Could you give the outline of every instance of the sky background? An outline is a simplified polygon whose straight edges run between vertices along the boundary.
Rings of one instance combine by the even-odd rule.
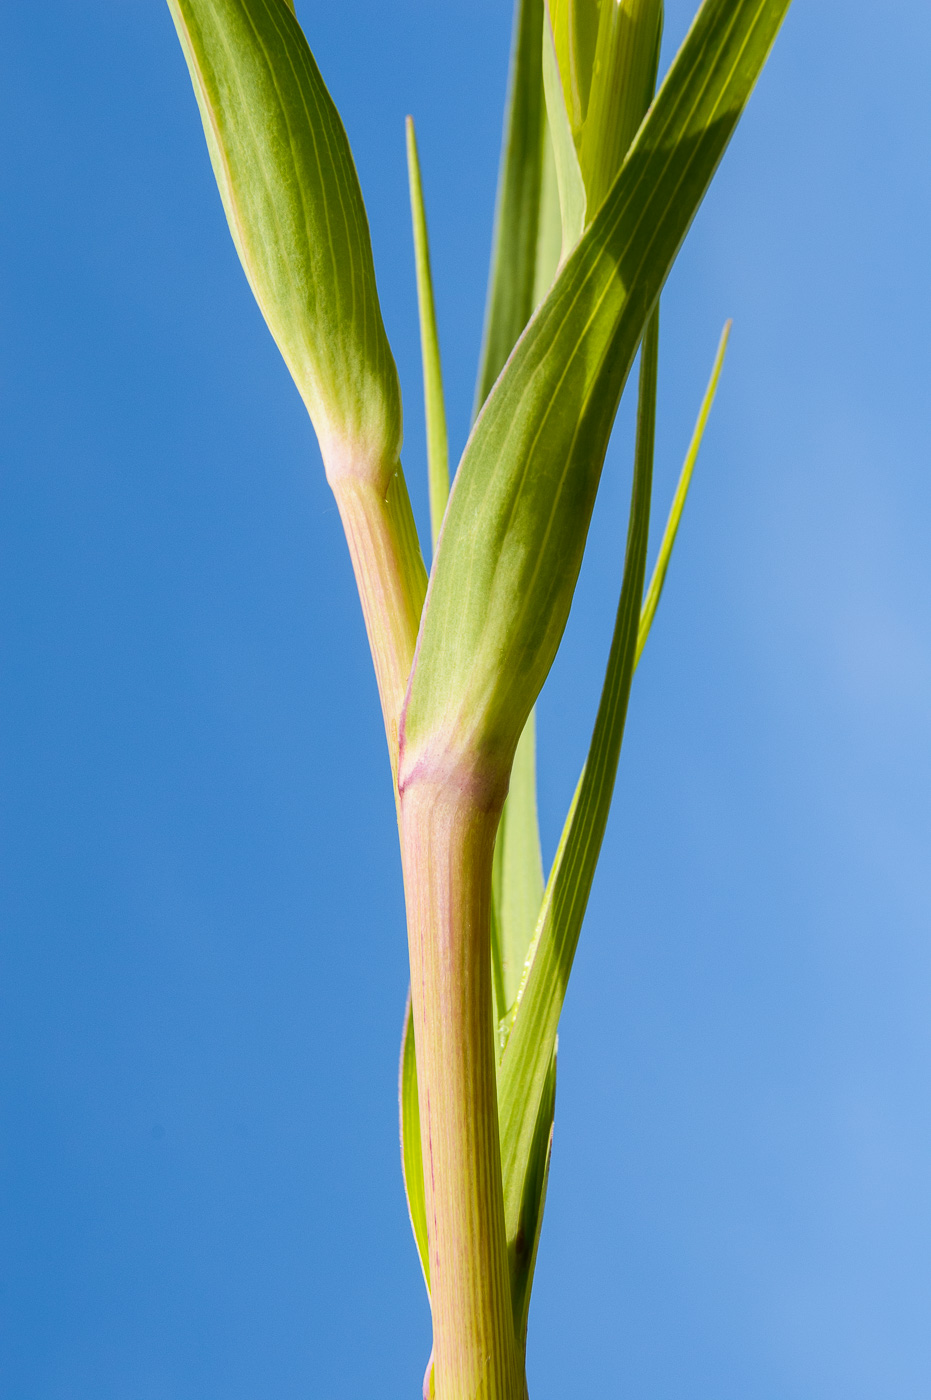
[[[245,284],[222,216],[189,83],[166,6],[156,0],[53,0],[0,8],[0,1217],[0,1394],[7,1400],[414,1400],[429,1350],[429,1316],[404,1202],[397,1153],[396,1071],[407,974],[400,878],[384,736],[347,554],[307,417]],[[532,1400],[587,1394],[673,1400],[926,1400],[931,1389],[931,553],[929,237],[931,233],[931,12],[925,0],[798,0],[663,296],[654,538],[663,519],[725,317],[735,319],[731,348],[656,625],[635,683],[616,800],[563,1020],[554,1158],[531,1317],[529,1376]],[[466,438],[481,327],[509,46],[510,4],[298,0],[297,11],[348,129],[368,207],[383,309],[406,397],[405,467],[422,530],[427,528],[422,402],[403,138],[407,111],[419,125],[454,452]],[[539,709],[541,826],[548,862],[588,743],[619,586],[630,476],[631,411],[622,405],[572,619]],[[668,0],[664,65],[685,33],[691,0]]]

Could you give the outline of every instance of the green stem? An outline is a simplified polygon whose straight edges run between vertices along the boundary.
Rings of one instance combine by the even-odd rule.
[[[455,776],[414,773],[401,785],[400,806],[428,1235],[434,1343],[434,1389],[437,1400],[522,1400],[525,1389],[512,1318],[500,1164],[490,968],[490,911],[492,860],[501,801],[489,803]]]
[[[396,791],[400,716],[412,664],[427,580],[407,490],[399,461],[386,473],[347,466],[345,460],[334,463],[333,454],[325,454],[327,477],[337,503],[349,549],[361,603],[381,701],[393,778]]]

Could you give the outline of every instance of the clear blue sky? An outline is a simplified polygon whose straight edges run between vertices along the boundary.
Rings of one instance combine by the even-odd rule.
[[[384,740],[350,568],[309,422],[248,292],[225,226],[180,50],[161,0],[6,5],[0,23],[0,248],[0,1395],[5,1400],[413,1400],[429,1348],[429,1319],[397,1168],[396,1061],[406,982],[403,910]],[[532,1400],[594,1394],[652,1400],[926,1400],[931,1391],[931,338],[931,12],[925,0],[798,0],[664,296],[656,516],[663,516],[724,319],[735,318],[730,353],[658,621],[635,686],[614,814],[564,1017],[553,1170],[531,1320]],[[405,112],[419,123],[454,445],[464,442],[480,334],[510,29],[509,0],[463,4],[298,0],[298,13],[345,120],[368,204],[384,312],[405,390],[407,475],[425,527],[424,442],[403,142]],[[622,409],[566,644],[540,704],[541,818],[549,858],[588,738],[619,584],[630,462],[630,412]],[[685,32],[692,0],[669,0],[665,59]]]

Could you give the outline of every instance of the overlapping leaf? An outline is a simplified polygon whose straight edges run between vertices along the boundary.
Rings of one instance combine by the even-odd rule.
[[[524,1180],[537,1172],[537,1121],[549,1100],[548,1063],[555,1051],[558,1022],[609,813],[622,740],[631,677],[643,651],[658,606],[692,474],[719,379],[730,327],[725,327],[673,499],[650,584],[639,615],[632,657],[630,652],[631,604],[624,599],[628,573],[627,566],[599,709],[586,763],[565,823],[543,901],[525,976],[509,1021],[498,1084],[503,1177],[509,1237],[518,1237],[525,1193]],[[645,341],[645,361],[651,366],[650,338]]]
[[[560,254],[561,230],[555,168],[543,107],[540,44],[544,0],[516,0],[515,35],[483,348],[476,393],[482,402],[533,311],[552,283]],[[492,969],[498,1020],[502,1018],[514,999],[543,894],[543,876],[537,820],[534,724],[530,715],[519,747],[496,844],[492,904]],[[415,1057],[409,1009],[401,1058],[400,1106],[403,1168],[411,1220],[426,1278],[428,1274]],[[408,134],[427,403],[442,394],[429,259],[426,253],[426,222],[413,133]],[[437,534],[435,502],[442,492],[433,485],[443,472],[435,469],[430,446],[431,512]],[[542,1215],[542,1198],[526,1204],[525,1215],[538,1223]],[[553,1120],[541,1126],[542,1150],[546,1154]],[[545,1170],[531,1174],[541,1193],[545,1186]]]
[[[476,422],[453,488],[430,585],[405,712],[401,782],[420,772],[449,773],[464,763],[490,793],[504,784],[522,728],[561,639],[575,585],[606,446],[618,400],[646,321],[785,15],[790,0],[705,0],[607,198],[525,332]]]

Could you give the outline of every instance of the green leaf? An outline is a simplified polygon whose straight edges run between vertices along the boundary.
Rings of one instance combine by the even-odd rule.
[[[588,108],[581,134],[579,155],[590,211],[596,211],[614,180],[653,96],[656,81],[663,24],[663,0],[611,0],[599,6],[599,21]]]
[[[503,151],[483,359],[477,392],[484,398],[536,305],[551,287],[560,254],[561,228],[553,153],[541,100],[539,37],[543,8],[540,0],[516,5],[514,50]],[[528,720],[498,833],[493,880],[493,980],[499,1020],[513,1001],[544,889],[537,819],[533,715]],[[402,1123],[419,1124],[412,1034],[406,1039],[402,1057],[408,1072],[408,1109],[402,1113]],[[422,202],[413,133],[409,132],[409,158],[415,225]],[[423,1198],[422,1171],[411,1149],[405,1167],[406,1180],[416,1176],[415,1199]],[[423,1263],[425,1238],[415,1231]],[[427,338],[435,344],[435,332],[428,329]],[[421,294],[422,345],[424,298]],[[419,257],[418,268],[429,265]]]
[[[552,1146],[555,1105],[557,1056],[555,1046],[539,1106],[514,1230],[509,1240],[509,1257],[514,1325],[517,1336],[525,1349],[531,1291],[544,1211]]]
[[[430,508],[433,546],[435,550],[449,494],[448,443],[442,373],[432,280],[425,208],[418,151],[413,120],[409,115],[406,123],[407,155],[414,242],[424,386]]]
[[[549,0],[548,7],[566,112],[574,141],[580,142],[588,107],[599,29],[600,0]]]
[[[416,1063],[412,1009],[408,994],[402,1039],[399,1073],[399,1107],[402,1171],[411,1225],[417,1246],[428,1295],[430,1291],[429,1257]]]
[[[502,1019],[514,1003],[523,973],[524,963],[534,932],[544,890],[542,862],[538,829],[536,790],[535,723],[531,713],[518,745],[512,770],[508,797],[504,807],[496,841],[493,874],[493,977],[498,1020]]]
[[[480,407],[535,308],[552,284],[559,258],[561,231],[553,154],[542,93],[541,38],[544,10],[543,0],[518,0],[515,7],[510,89],[502,152],[498,204],[486,318],[486,333],[478,379],[476,409]],[[542,865],[537,824],[533,725],[530,718],[498,833],[493,881],[493,982],[499,1019],[510,1005],[532,933],[542,891]]]
[[[474,413],[478,412],[534,310],[540,234],[541,190],[546,162],[547,128],[541,76],[541,45],[543,0],[515,0],[514,26],[508,103],[499,177],[494,236],[481,358],[476,388]]]
[[[561,218],[561,256],[566,257],[581,237],[586,221],[586,192],[575,141],[566,106],[552,28],[547,11],[544,16],[542,67],[546,107],[553,148]]]
[[[608,196],[528,326],[477,420],[457,473],[432,574],[404,713],[400,781],[456,775],[483,801],[500,801],[519,736],[561,640],[577,578],[600,473],[619,397],[651,310],[773,43],[790,0],[705,0]]]
[[[590,749],[547,885],[524,985],[520,992],[499,1073],[498,1098],[506,1222],[509,1242],[518,1238],[526,1178],[533,1163],[538,1119],[547,1091],[547,1079],[555,1045],[559,1015],[610,808],[634,666],[648,542],[653,456],[658,348],[658,316],[655,312],[647,326],[641,360],[637,437],[630,517],[622,585],[607,670]]]
[[[328,467],[350,455],[376,464],[386,486],[396,468],[401,438],[401,404],[397,374],[380,313],[366,213],[345,131],[292,9],[284,0],[168,0],[192,79],[213,166],[230,229],[250,285],[307,406]]]
[[[544,145],[533,296],[533,309],[537,307],[547,294],[556,276],[561,255],[562,230],[558,183],[552,134],[547,120],[544,141]]]
[[[510,1194],[516,1195],[522,1160],[521,1137],[526,1144],[533,1118],[534,1097],[540,1084],[550,1035],[555,1046],[555,1034],[610,808],[624,724],[624,653],[618,642],[622,613],[620,607],[596,725],[587,761],[566,820],[541,912],[527,971],[515,1006],[503,1032],[506,1040],[499,1080],[502,1143],[509,1140],[514,1156],[509,1160],[506,1147],[502,1151],[505,1181],[514,1176]],[[691,477],[719,380],[730,331],[730,321],[725,326],[673,500],[651,582],[640,613],[633,667],[639,662],[659,602]],[[527,1148],[527,1176],[536,1174],[537,1126]],[[521,1034],[509,1035],[533,1003],[535,1023],[521,1028]],[[546,1111],[549,1090],[543,1079],[538,1114]],[[523,1211],[524,1187],[517,1208]]]
[[[711,374],[676,488],[657,559],[641,612],[636,659],[638,663],[649,634],[663,588],[685,501],[710,411],[715,397],[730,334],[732,322],[728,321],[723,329]]]
[[[426,588],[426,576],[399,456],[402,424],[399,382],[380,313],[367,219],[347,137],[294,13],[285,0],[168,0],[200,109],[211,160],[234,242],[252,290],[309,411],[345,531],[362,604],[383,711],[393,776],[397,770],[399,725]]]

